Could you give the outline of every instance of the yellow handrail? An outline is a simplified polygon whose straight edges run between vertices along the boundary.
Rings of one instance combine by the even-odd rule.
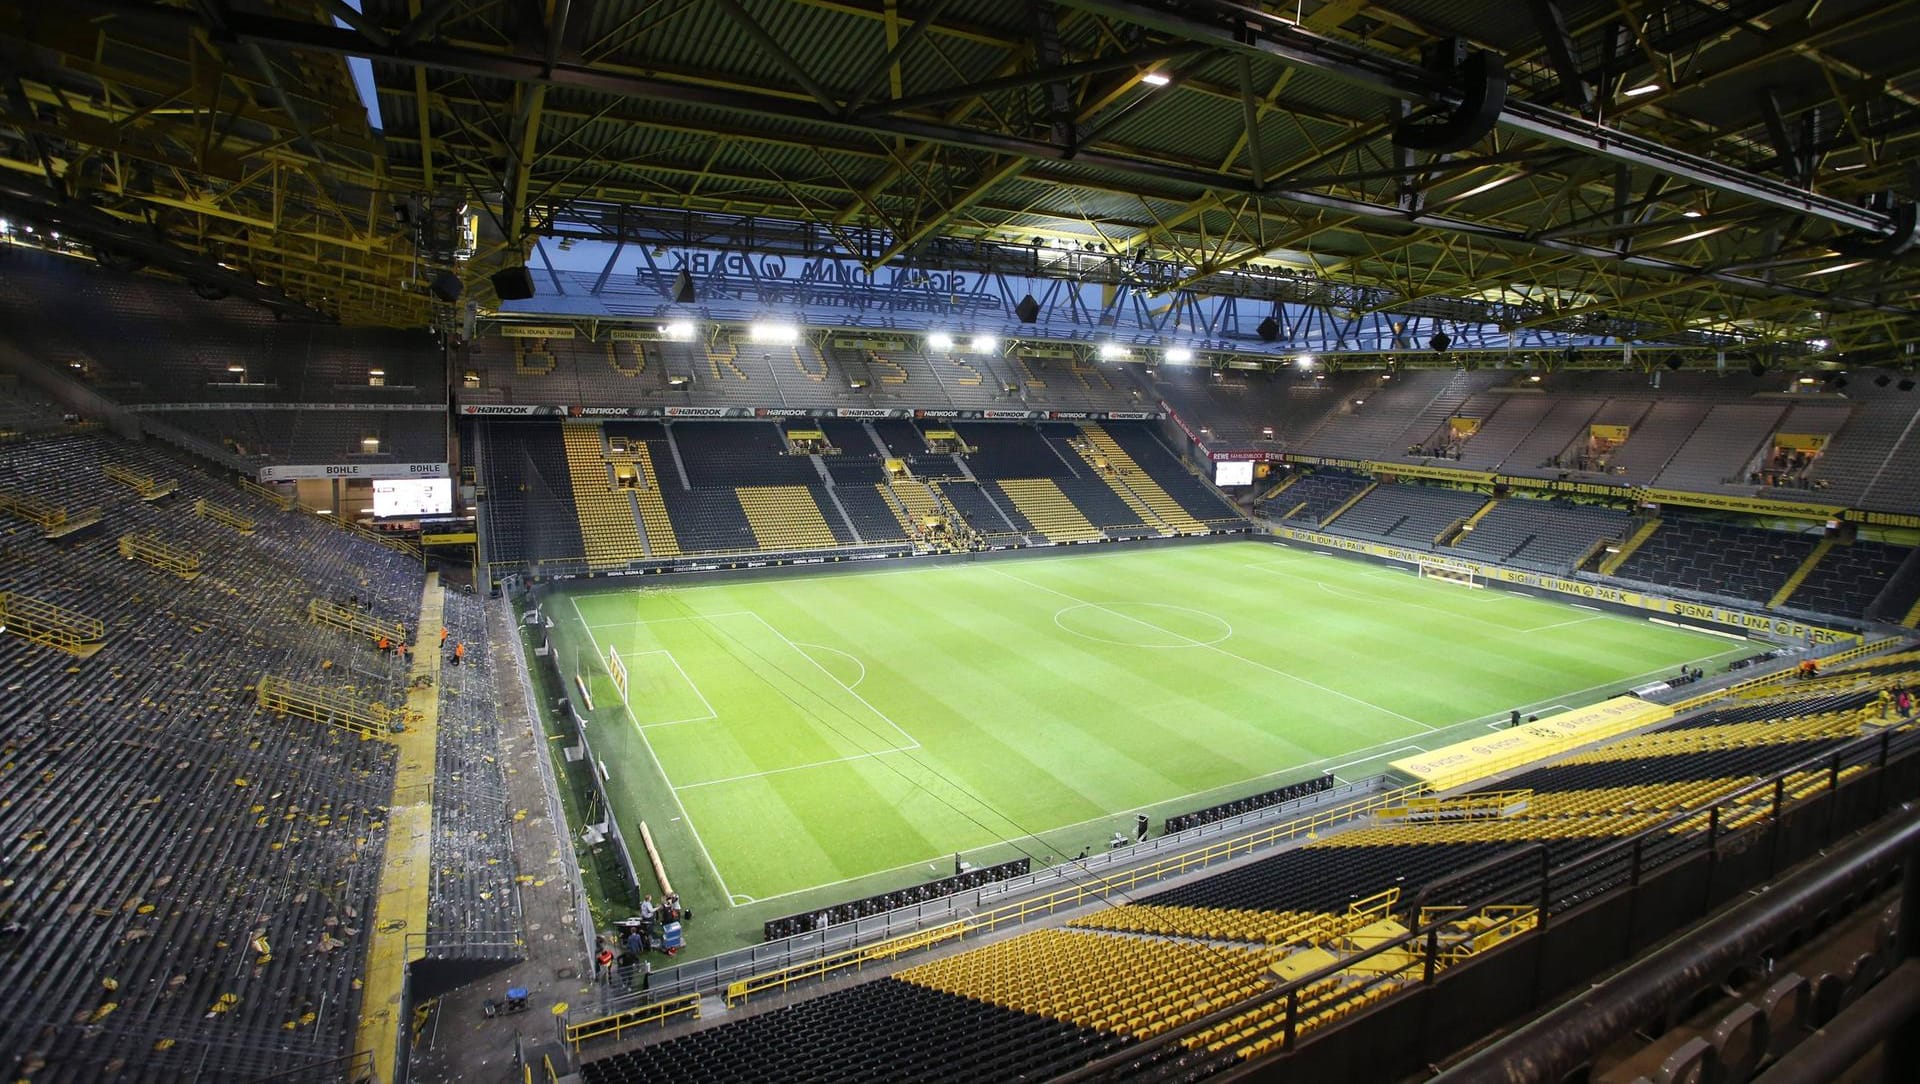
[[[623,1030],[654,1023],[664,1024],[672,1017],[690,1013],[694,1019],[700,1019],[701,994],[691,993],[576,1023],[567,1024],[564,1029],[565,1039],[577,1052],[581,1044],[589,1040],[609,1036],[617,1037]]]
[[[194,508],[195,515],[232,528],[243,533],[252,533],[256,524],[253,520],[239,513],[211,503],[203,497],[195,501]]]
[[[123,558],[139,560],[161,570],[189,580],[199,576],[201,559],[197,553],[170,544],[156,536],[129,532],[118,539],[118,550]]]
[[[75,655],[86,656],[96,652],[104,639],[105,627],[102,621],[48,602],[10,591],[0,592],[0,626],[30,641]]]
[[[283,511],[290,510],[294,504],[294,499],[268,487],[243,476],[236,479],[240,489],[270,502]]]

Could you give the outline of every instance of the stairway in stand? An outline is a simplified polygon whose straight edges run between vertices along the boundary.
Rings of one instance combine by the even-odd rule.
[[[653,556],[658,557],[678,556],[681,551],[660,490],[660,484],[653,464],[649,443],[637,441],[633,447],[635,465],[639,472],[642,485],[632,495],[639,512]]]
[[[634,504],[614,486],[601,427],[598,423],[564,423],[562,429],[572,486],[589,568],[594,570],[624,568],[632,561],[644,558],[646,553],[634,515]]]
[[[1195,518],[1144,471],[1120,445],[1098,424],[1081,426],[1081,431],[1098,456],[1105,459],[1110,469],[1104,476],[1111,487],[1139,511],[1142,504],[1151,514],[1142,516],[1149,523],[1162,527],[1165,534],[1209,534],[1208,527]]]

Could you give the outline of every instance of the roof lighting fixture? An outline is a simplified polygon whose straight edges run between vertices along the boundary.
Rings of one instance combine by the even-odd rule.
[[[1520,178],[1524,174],[1516,172],[1498,177],[1452,197],[1449,202],[1467,199],[1484,193],[1509,183]]]
[[[380,368],[373,368],[368,371],[368,375],[372,377],[384,377],[386,374],[385,370]]]
[[[1659,83],[1646,83],[1623,91],[1626,97],[1639,97],[1658,92],[1664,88]]]
[[[1187,364],[1193,361],[1194,355],[1191,349],[1184,347],[1169,347],[1164,354],[1165,361],[1172,364]]]
[[[1833,168],[1837,171],[1853,171],[1865,168],[1867,163],[1866,162],[1838,165]],[[0,223],[1,227],[5,223]]]
[[[247,371],[244,366],[236,364],[230,364],[227,368],[228,373],[243,374]]]
[[[662,330],[667,339],[674,341],[690,341],[694,338],[695,330],[693,322],[685,320],[676,320],[665,324]]]
[[[1800,377],[1797,382],[1802,385],[1811,385],[1817,383],[1816,379],[1812,377]]]
[[[1688,209],[1682,212],[1683,217],[1690,219],[1697,219],[1702,217],[1703,212],[1696,209]]]
[[[799,329],[796,325],[784,323],[756,322],[750,325],[749,334],[752,342],[766,344],[791,344],[797,342],[799,335]]]
[[[1833,265],[1805,273],[1798,277],[1816,277],[1848,270],[1862,265],[1868,261],[1860,260]]]
[[[999,341],[995,336],[988,334],[982,334],[973,336],[970,345],[971,352],[982,354],[988,354],[996,352],[999,346]]]
[[[1153,87],[1165,87],[1172,81],[1169,76],[1160,72],[1149,72],[1141,76],[1140,81]]]
[[[1117,361],[1127,356],[1127,348],[1117,343],[1100,343],[1100,361]]]
[[[1302,353],[1295,358],[1295,362],[1298,367],[1302,369],[1308,369],[1313,366],[1315,359],[1311,353]]]
[[[377,437],[370,436],[364,438],[360,441],[360,445],[363,452],[370,454],[379,452],[380,446],[380,439]]]
[[[928,347],[933,350],[941,352],[947,352],[953,349],[954,342],[951,336],[942,332],[935,332],[927,336],[926,341]]]
[[[1528,378],[1529,382],[1539,383],[1543,378],[1538,374],[1532,374]]]

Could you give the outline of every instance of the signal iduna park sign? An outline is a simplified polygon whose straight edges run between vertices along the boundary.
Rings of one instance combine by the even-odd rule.
[[[279,465],[260,468],[257,480],[264,483],[331,478],[366,479],[427,478],[449,478],[448,463],[375,463]]]

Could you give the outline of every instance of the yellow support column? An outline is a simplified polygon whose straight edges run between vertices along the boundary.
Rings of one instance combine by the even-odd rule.
[[[398,1061],[407,971],[413,961],[424,957],[431,864],[432,803],[437,735],[438,683],[442,660],[437,634],[444,621],[443,598],[436,573],[428,573],[415,644],[408,707],[412,722],[404,732],[392,735],[398,757],[363,987],[360,1017],[353,1049],[373,1052],[375,1084],[390,1084]]]

